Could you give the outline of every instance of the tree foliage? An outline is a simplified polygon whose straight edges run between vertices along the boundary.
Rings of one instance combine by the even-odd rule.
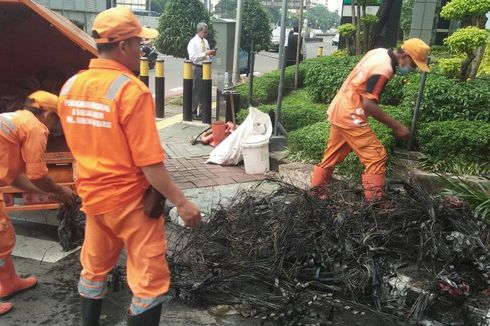
[[[269,15],[264,9],[258,0],[246,0],[244,4],[244,8],[242,25],[241,48],[248,52],[258,52],[267,49],[269,46],[271,38],[271,32]],[[254,44],[254,48],[252,50],[251,46],[252,40]]]
[[[156,41],[155,44],[159,52],[177,57],[184,58],[188,57],[187,50],[187,45],[189,41],[196,34],[196,27],[199,22],[205,22],[209,28],[209,32],[206,38],[211,48],[215,46],[214,32],[210,16],[208,12],[201,1],[197,0],[168,0],[164,11],[160,17],[158,29],[160,31],[160,35]]]
[[[271,22],[276,25],[280,23],[281,15],[279,9],[274,7],[268,6],[269,7],[265,7],[265,9],[268,13],[270,17]]]
[[[441,16],[446,19],[451,20],[458,20],[464,25],[472,24],[473,25],[478,25],[482,28],[485,27],[480,25],[474,20],[480,17],[486,15],[490,10],[490,0],[452,0],[443,7],[441,11]]]
[[[217,15],[222,18],[229,19],[236,19],[237,0],[221,0],[214,8]]]
[[[402,6],[400,20],[400,27],[403,33],[404,38],[408,37],[410,31],[413,12],[414,0],[404,0]]]
[[[312,4],[310,8],[307,11],[305,16],[310,23],[311,27],[319,29],[326,30],[334,26],[338,25],[340,21],[340,17],[338,13],[329,11],[327,7],[323,5],[317,4]]]
[[[467,54],[472,52],[477,49],[477,48],[486,44],[489,35],[487,31],[474,26],[471,26],[459,29],[443,41],[453,52]]]

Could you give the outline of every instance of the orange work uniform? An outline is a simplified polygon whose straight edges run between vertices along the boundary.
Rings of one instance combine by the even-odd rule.
[[[46,126],[39,121],[31,112],[24,110],[18,110],[18,111],[0,114],[0,186],[6,186],[11,185],[15,178],[21,173],[25,172],[27,177],[33,180],[41,178],[47,175],[48,170],[45,161],[45,153],[49,131]],[[15,245],[15,231],[9,218],[6,213],[5,205],[3,196],[0,192],[0,267],[2,266],[5,259],[10,256]]]
[[[372,200],[383,196],[385,166],[387,154],[385,149],[367,123],[367,115],[364,111],[362,103],[363,98],[378,102],[385,85],[393,76],[397,62],[395,56],[391,51],[381,48],[369,51],[356,66],[347,78],[331,103],[327,112],[329,121],[331,125],[329,139],[322,162],[315,167],[313,175],[312,186],[315,187],[330,181],[335,166],[343,161],[350,151],[354,151],[364,165],[365,169],[362,178],[366,200]]]
[[[123,245],[127,248],[128,257],[128,283],[134,295],[130,309],[131,315],[137,315],[161,303],[170,283],[170,274],[166,260],[166,247],[163,219],[151,219],[143,213],[143,194],[149,186],[141,167],[159,163],[165,159],[155,124],[155,107],[150,90],[123,65],[109,59],[94,59],[90,62],[89,69],[74,76],[67,81],[61,90],[58,111],[68,145],[76,161],[77,190],[83,201],[82,208],[87,214],[85,238],[81,254],[82,269],[79,285],[80,296],[98,300],[106,295],[107,275],[116,264]]]

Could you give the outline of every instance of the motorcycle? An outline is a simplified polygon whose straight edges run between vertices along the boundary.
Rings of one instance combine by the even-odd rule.
[[[141,47],[142,57],[146,57],[148,60],[148,64],[150,69],[152,69],[155,67],[155,63],[158,56],[158,52],[153,44],[142,44]]]

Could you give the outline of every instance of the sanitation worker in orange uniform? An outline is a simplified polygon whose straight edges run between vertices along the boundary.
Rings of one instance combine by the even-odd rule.
[[[0,186],[13,186],[26,191],[44,194],[51,193],[64,204],[74,204],[74,199],[72,191],[66,187],[62,187],[53,182],[47,175],[48,170],[45,161],[45,153],[49,131],[55,129],[59,123],[56,113],[58,97],[45,91],[38,91],[29,96],[23,109],[18,111],[0,114]],[[0,299],[8,298],[19,292],[30,288],[36,285],[37,279],[33,276],[26,278],[21,278],[17,276],[11,255],[15,245],[16,236],[14,228],[7,214],[3,194],[0,192]],[[2,302],[0,306],[0,315],[12,310],[12,303]]]
[[[155,107],[151,92],[138,78],[141,38],[152,39],[158,36],[158,31],[142,27],[132,12],[127,7],[115,7],[98,14],[94,22],[92,34],[97,44],[99,58],[91,60],[88,70],[75,75],[66,82],[60,93],[59,112],[68,145],[76,161],[77,175],[77,190],[82,199],[82,209],[87,215],[85,237],[81,253],[82,270],[78,288],[81,296],[83,325],[98,326],[103,299],[107,292],[107,276],[116,264],[123,245],[127,251],[127,280],[133,295],[128,312],[128,325],[158,325],[164,297],[169,288],[170,274],[166,259],[166,242],[164,232],[164,220],[160,214],[156,219],[146,215],[144,207],[144,194],[150,185],[177,206],[178,212],[189,228],[200,223],[201,214],[197,206],[188,200],[172,181],[164,165],[164,156],[155,122]]]
[[[385,164],[388,156],[385,149],[366,122],[369,115],[393,129],[395,136],[404,139],[409,138],[410,132],[408,128],[382,111],[378,104],[382,92],[387,82],[393,77],[397,67],[400,73],[408,73],[414,71],[417,67],[424,72],[430,72],[426,60],[430,50],[429,46],[419,39],[413,38],[404,42],[400,49],[393,51],[381,48],[369,51],[354,68],[331,103],[328,110],[328,118],[330,125],[330,133],[327,147],[325,150],[323,160],[313,168],[311,187],[316,189],[330,182],[335,166],[343,161],[348,154],[353,150],[365,167],[362,179],[365,199],[369,201],[380,199],[384,196],[385,175]]]

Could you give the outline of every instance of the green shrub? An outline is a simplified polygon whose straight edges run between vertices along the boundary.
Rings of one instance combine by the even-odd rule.
[[[402,105],[397,106],[381,105],[381,107],[383,111],[406,126],[410,126],[412,122],[413,113],[413,109],[409,107]]]
[[[441,58],[438,63],[438,68],[443,75],[449,78],[458,78],[460,75],[460,69],[462,64],[465,59],[461,57],[454,57],[450,58]]]
[[[280,70],[274,70],[263,75],[263,76],[254,78],[253,87],[253,98],[252,105],[258,106],[271,103],[277,100],[278,90],[280,78]],[[295,70],[295,66],[290,66],[285,69],[284,94],[286,94],[294,88]],[[240,94],[241,104],[241,108],[246,108],[248,104],[247,97],[248,99],[248,82],[245,82],[234,89]],[[298,77],[298,87],[303,86],[303,79],[305,68],[309,63],[310,60],[306,60],[299,64]]]
[[[296,161],[308,162],[313,163],[317,163],[321,161],[328,140],[329,132],[329,126],[328,122],[318,122],[294,131],[289,134],[288,144],[289,158]],[[390,154],[395,144],[395,139],[390,129],[377,121],[370,119],[369,123],[371,127],[380,141],[385,147]],[[351,152],[342,163],[338,165],[338,172],[347,176],[356,177],[360,175],[364,169],[358,158]]]
[[[490,77],[490,42],[488,42],[485,51],[484,56],[480,65],[478,72],[478,77],[484,77],[488,78],[489,75]]]
[[[414,74],[406,75],[395,74],[393,78],[387,83],[385,89],[382,94],[380,99],[382,104],[391,105],[399,105],[403,99],[404,93],[404,88],[406,84],[410,84],[413,82]]]
[[[421,109],[421,121],[427,122],[434,121],[457,120],[466,120],[470,121],[475,120],[490,122],[490,84],[488,80],[476,79],[463,82],[438,75],[432,74],[428,74]],[[410,107],[415,107],[415,103],[418,91],[420,78],[419,74],[414,74],[409,85],[407,82],[404,89],[403,105]]]
[[[292,131],[320,121],[326,121],[326,105],[324,104],[313,103],[307,91],[303,89],[301,90],[295,91],[283,99],[282,106],[282,124],[287,131]]]
[[[330,103],[340,88],[342,84],[359,60],[359,57],[342,57],[327,56],[319,58],[305,68],[305,74],[304,83],[310,94],[314,102],[326,103]]]
[[[435,122],[425,123],[420,126],[418,136],[418,140],[421,151],[426,154],[430,155],[434,158],[443,160],[449,158],[453,159],[460,158],[467,162],[487,162],[490,155],[490,123],[479,121],[439,121]]]

